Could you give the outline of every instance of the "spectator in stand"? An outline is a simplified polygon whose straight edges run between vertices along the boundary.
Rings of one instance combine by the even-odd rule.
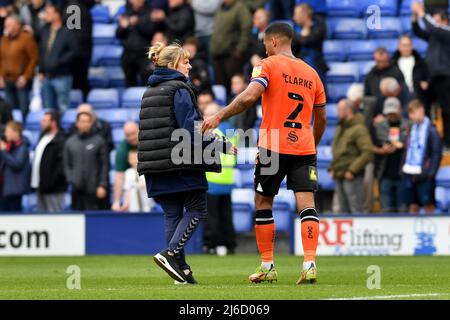
[[[90,88],[88,78],[88,72],[91,60],[93,46],[92,27],[93,23],[90,10],[95,4],[95,0],[64,0],[63,5],[63,22],[72,31],[78,50],[77,55],[72,65],[73,84],[73,88],[82,90],[84,101],[86,100]],[[80,26],[77,28],[70,28],[74,26],[74,21],[72,15],[74,11],[68,10],[71,6],[75,6],[79,9],[80,15]]]
[[[60,129],[59,114],[53,110],[45,113],[41,121],[41,134],[37,144],[32,162],[31,187],[37,192],[38,208],[38,212],[62,212],[64,208],[64,195],[67,190],[67,184],[64,171],[63,156],[63,151],[66,138],[62,129]]]
[[[375,50],[374,55],[375,65],[366,76],[364,86],[364,96],[373,96],[377,98],[381,98],[380,85],[381,80],[386,77],[392,77],[396,79],[399,83],[404,83],[403,73],[398,69],[398,67],[391,63],[388,51],[384,47],[380,47]],[[380,111],[377,113],[381,113],[381,109]]]
[[[264,8],[267,2],[267,0],[239,0],[243,3],[244,3],[251,13],[252,14],[253,14],[259,9]]]
[[[292,18],[292,14],[295,2],[294,0],[269,0],[270,8],[271,8],[272,18],[274,20],[289,20]]]
[[[209,58],[209,44],[211,36],[213,32],[214,26],[214,17],[217,12],[222,4],[223,0],[192,0],[191,5],[194,11],[195,23],[195,36],[199,39],[200,43],[199,51]]]
[[[157,25],[150,20],[150,10],[144,0],[129,0],[130,5],[124,14],[119,17],[119,25],[116,31],[116,36],[121,42],[124,48],[122,59],[122,65],[125,75],[127,87],[137,86],[139,84],[144,85],[147,81],[149,75],[146,68],[147,65],[146,52],[150,42],[154,34],[157,30]],[[139,74],[140,82],[136,81]]]
[[[316,17],[320,19],[325,20],[325,17],[327,13],[327,7],[326,0],[301,0],[300,4],[301,3],[307,3],[314,11]],[[296,1],[296,3],[299,3],[299,1]]]
[[[431,104],[431,99],[428,92],[429,84],[429,74],[427,65],[425,61],[415,49],[414,51],[411,37],[404,35],[399,39],[398,49],[394,54],[392,59],[394,64],[399,68],[403,75],[410,94],[415,96],[425,105],[428,115],[430,114]]]
[[[382,109],[383,111],[383,104],[385,99],[391,97],[395,97],[399,99],[402,106],[407,109],[408,103],[412,100],[412,96],[406,88],[401,86],[399,82],[395,78],[391,77],[384,77],[380,82],[380,97],[378,98],[377,107],[374,113],[383,120]],[[407,111],[403,111],[403,117],[408,119]],[[378,121],[377,116],[374,121]]]
[[[130,212],[143,212],[148,213],[155,206],[155,202],[152,198],[148,198],[147,193],[145,178],[143,175],[139,176],[137,171],[138,159],[138,154],[136,149],[131,149],[128,153],[128,160],[130,167],[125,171],[124,188],[124,210]]]
[[[236,240],[236,236],[232,219],[232,208],[231,193],[233,188],[234,178],[234,167],[236,163],[236,155],[221,154],[222,171],[220,173],[210,172],[205,173],[208,183],[207,203],[208,205],[208,215],[205,223],[204,238],[205,251],[209,253],[216,253],[220,255],[234,252],[237,245]],[[227,129],[234,129],[230,122],[224,121],[213,132],[221,137],[225,137]],[[220,110],[220,106],[215,103],[211,103],[206,108],[203,114],[204,119],[216,114]],[[237,135],[231,141],[236,148],[237,145]]]
[[[332,178],[336,180],[336,189],[340,210],[346,213],[362,213],[364,210],[364,170],[367,164],[373,160],[373,147],[370,135],[365,123],[364,116],[358,113],[348,100],[345,99],[338,102],[338,110],[339,124],[335,133],[332,145],[332,151],[333,159],[330,164],[329,171]]]
[[[4,33],[4,24],[6,17],[12,13],[14,13],[15,9],[14,4],[14,0],[4,0],[0,1],[0,35],[3,35]]]
[[[206,108],[209,104],[213,103],[215,99],[213,92],[210,90],[206,90],[204,91],[199,93],[197,100],[199,110],[202,114]]]
[[[159,42],[162,43],[167,44],[169,43],[169,39],[167,34],[161,31],[158,31],[154,33],[154,34],[151,41],[151,46]],[[149,76],[153,73],[155,69],[155,65],[151,61],[147,61],[146,63],[145,70],[145,74],[148,74]]]
[[[77,116],[77,133],[71,136],[65,143],[63,157],[65,174],[66,178],[72,189],[72,210],[97,210],[101,209],[108,193],[107,189],[109,184],[109,162],[106,141],[98,134],[92,132],[93,120],[92,115],[88,113],[79,113]]]
[[[264,33],[266,29],[269,25],[270,19],[270,12],[263,8],[259,8],[254,12],[253,17],[253,24],[252,33],[250,41],[250,55],[251,59],[256,54],[259,58],[263,58],[267,57],[266,50],[263,42],[264,38]]]
[[[414,100],[409,104],[408,111],[412,126],[407,138],[405,162],[402,166],[404,198],[406,203],[409,207],[409,212],[419,214],[420,207],[424,207],[425,212],[429,214],[434,213],[435,207],[435,201],[436,175],[439,168],[442,156],[442,141],[435,126],[426,115],[423,104],[418,100]]]
[[[42,82],[42,90],[43,108],[57,110],[62,114],[69,107],[70,101],[70,91],[72,87],[73,78],[72,73],[73,64],[76,58],[78,50],[77,44],[72,32],[63,24],[61,11],[57,6],[50,4],[46,6],[45,14],[45,18],[48,25],[42,29],[41,33],[39,65],[39,78]]]
[[[231,84],[230,83],[231,78],[234,74],[242,72],[244,61],[249,49],[252,20],[250,12],[244,4],[236,0],[224,0],[222,5],[215,17],[214,31],[210,43],[210,52],[212,56],[212,60],[216,84],[224,85],[229,93]]]
[[[391,97],[384,100],[383,114],[386,118],[381,122],[375,124],[374,151],[375,155],[376,175],[378,180],[381,208],[382,212],[400,212],[404,210],[402,179],[401,174],[401,165],[404,155],[407,132],[408,132],[408,122],[402,118],[402,107],[399,98]]]
[[[307,3],[303,3],[295,6],[293,18],[294,22],[296,25],[295,29],[296,31],[293,44],[295,55],[303,60],[314,68],[318,73],[323,83],[326,84],[326,79],[325,74],[329,69],[329,68],[323,56],[323,43],[326,37],[326,25],[324,21],[315,17],[313,9]]]
[[[128,155],[130,150],[136,149],[138,144],[139,126],[137,123],[131,121],[126,123],[123,127],[125,138],[118,146],[116,152],[115,170],[114,189],[114,200],[111,208],[114,211],[126,211],[126,207],[125,204],[121,204],[123,190],[124,188],[124,177],[126,170],[130,168],[130,165],[128,159]]]
[[[429,68],[430,76],[431,80],[430,85],[435,96],[442,108],[442,112],[444,131],[444,147],[446,152],[450,152],[450,33],[449,18],[446,11],[439,11],[432,15],[426,14],[423,3],[413,2],[412,8],[413,14],[413,31],[415,35],[428,41],[428,51],[425,59]]]
[[[236,116],[229,119],[230,125],[238,129],[242,129],[244,132],[253,127],[257,118],[257,111],[256,104],[242,113]],[[231,94],[230,98],[228,102],[229,104],[236,97],[241,93],[248,87],[248,83],[245,77],[242,73],[240,73],[233,76],[231,80]]]
[[[0,41],[0,88],[4,88],[7,102],[14,108],[20,108],[24,118],[25,120],[29,110],[30,99],[29,99],[32,80],[34,76],[34,70],[37,64],[38,56],[38,50],[37,45],[31,33],[24,30],[19,16],[14,14],[7,17],[5,21],[4,35]]]
[[[190,63],[192,67],[190,74],[190,79],[192,83],[199,92],[206,90],[211,87],[207,62],[207,58],[202,55],[202,53],[198,53],[198,48],[200,44],[197,38],[193,37],[189,37],[184,43],[182,47],[190,53]]]
[[[98,134],[105,140],[108,152],[111,152],[114,148],[114,143],[112,135],[112,129],[109,123],[106,121],[97,117],[97,116],[91,105],[86,103],[84,103],[79,105],[77,110],[77,114],[84,113],[89,113],[93,120],[92,132],[95,134]],[[75,134],[77,130],[77,126],[74,122],[69,129],[69,136]]]
[[[15,121],[9,121],[5,128],[5,140],[0,141],[0,188],[1,192],[0,203],[0,211],[11,211],[22,212],[22,196],[29,191],[30,173],[29,152],[29,148],[26,138],[24,141],[22,134],[23,128],[21,124]]]
[[[169,10],[167,14],[162,10],[153,10],[151,14],[151,20],[156,23],[160,24],[164,29],[172,38],[182,42],[188,38],[194,35],[195,27],[195,22],[194,13],[192,7],[184,0],[168,0]]]
[[[27,4],[23,5],[20,9],[20,16],[24,24],[24,29],[32,33],[36,41],[39,43],[40,37],[40,30],[46,25],[45,18],[45,8],[47,4],[47,0],[32,0]]]

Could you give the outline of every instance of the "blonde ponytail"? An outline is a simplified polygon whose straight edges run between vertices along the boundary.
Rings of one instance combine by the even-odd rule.
[[[169,68],[174,68],[176,69],[181,59],[189,59],[190,55],[188,51],[182,48],[181,44],[174,42],[167,46],[160,42],[158,42],[150,48],[148,54],[148,58],[158,67]]]

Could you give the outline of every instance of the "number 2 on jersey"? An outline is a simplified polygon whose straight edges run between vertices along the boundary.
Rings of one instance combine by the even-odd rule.
[[[298,116],[302,110],[303,108],[303,104],[304,100],[302,96],[300,94],[289,92],[288,95],[289,98],[295,101],[299,101],[294,111],[288,116],[287,120],[292,120],[284,122],[284,127],[300,129],[302,128],[302,124],[300,122],[296,122],[294,121]]]

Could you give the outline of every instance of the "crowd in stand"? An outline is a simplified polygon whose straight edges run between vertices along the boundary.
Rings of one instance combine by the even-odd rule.
[[[139,129],[137,123],[129,122],[123,127],[125,139],[114,147],[110,125],[96,116],[95,110],[88,104],[79,105],[76,121],[66,133],[60,126],[61,115],[68,109],[70,89],[81,89],[85,99],[89,91],[88,71],[92,53],[92,19],[89,11],[95,4],[95,0],[26,1],[1,1],[0,8],[0,87],[4,92],[5,99],[0,100],[0,119],[4,138],[0,145],[0,210],[21,211],[21,196],[33,189],[38,194],[38,211],[58,212],[64,209],[64,195],[69,189],[72,196],[72,210],[148,211],[155,204],[146,197],[145,182],[136,173],[136,150]],[[418,211],[418,205],[423,205],[428,213],[434,210],[434,181],[442,154],[441,138],[433,124],[432,105],[437,102],[442,108],[444,134],[443,144],[446,151],[450,148],[450,33],[447,13],[439,11],[430,16],[418,4],[413,8],[412,26],[414,34],[428,41],[429,47],[425,59],[415,50],[410,36],[403,36],[399,39],[398,50],[391,56],[386,48],[380,46],[374,53],[375,65],[366,76],[364,85],[352,85],[346,98],[338,103],[339,122],[332,146],[333,159],[328,170],[336,182],[336,194],[333,208],[338,212],[372,212],[374,180],[378,181],[382,211],[388,212],[405,210]],[[204,113],[214,103],[213,84],[224,85],[229,102],[247,87],[253,65],[266,57],[263,41],[264,30],[272,20],[290,20],[295,30],[294,53],[315,68],[324,83],[329,70],[322,48],[327,35],[326,1],[314,1],[174,0],[129,0],[118,19],[116,35],[124,49],[121,60],[126,86],[145,86],[155,67],[148,58],[147,51],[150,45],[159,42],[166,44],[178,40],[191,55],[190,81],[197,91],[200,110]],[[33,81],[40,83],[42,108],[52,110],[45,113],[41,122],[41,134],[32,159],[29,158],[29,143],[22,133],[23,125],[11,119],[11,107],[20,108],[25,122],[29,109]],[[257,108],[251,108],[244,114],[230,121],[229,126],[246,130],[255,126]],[[81,8],[81,28],[72,30],[67,27],[70,19],[66,9],[74,4]],[[110,152],[116,148],[114,185],[110,186]]]

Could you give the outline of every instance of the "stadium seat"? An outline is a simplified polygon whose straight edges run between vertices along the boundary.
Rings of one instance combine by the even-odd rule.
[[[358,81],[359,76],[359,72],[358,65],[354,63],[350,62],[335,62],[329,64],[330,69],[326,75],[328,83],[343,83],[354,82]]]
[[[318,180],[319,188],[320,190],[331,191],[335,189],[335,182],[330,176],[327,168],[318,168]]]
[[[112,128],[122,128],[124,124],[129,118],[128,111],[125,109],[118,108],[120,109],[104,109],[96,111],[98,117],[106,121],[110,124]]]
[[[291,226],[294,216],[293,212],[289,210],[289,209],[286,204],[287,203],[274,202],[272,210],[273,218],[274,216],[275,226],[275,231],[278,232],[290,232],[291,228]],[[286,190],[284,189],[280,189],[280,191],[282,190]]]
[[[335,104],[327,104],[326,107],[326,113],[327,125],[329,126],[333,126],[337,124],[338,120],[337,109],[337,105]]]
[[[240,174],[240,184],[242,188],[253,188],[254,186],[254,168],[249,168],[247,169],[243,169],[239,170]]]
[[[357,17],[361,16],[361,8],[360,1],[356,0],[326,0],[327,7],[327,11],[329,16],[338,17]]]
[[[412,36],[413,32],[412,33],[412,28],[411,17],[409,16],[404,16],[400,17],[400,18],[402,29],[402,33],[405,34]]]
[[[38,141],[41,133],[40,130],[29,130],[27,129],[23,131],[23,136],[26,137],[26,138],[30,144],[32,151],[36,146]]]
[[[402,27],[400,19],[396,17],[384,17],[384,15],[381,19],[381,28],[368,28],[368,38],[398,38],[402,33]]]
[[[329,19],[329,27],[331,28],[331,32],[332,38],[337,39],[341,39],[345,40],[350,39],[365,39],[367,34],[367,29],[365,23],[363,19],[353,18],[343,18],[339,19]]]
[[[439,168],[436,178],[436,185],[440,187],[450,188],[450,166],[444,166]]]
[[[450,199],[448,198],[449,192],[448,194],[447,190],[450,190],[443,187],[437,187],[435,190],[436,207],[443,212],[445,212],[449,209],[449,205]]]
[[[129,87],[123,92],[122,97],[122,107],[125,108],[137,108],[141,106],[141,101],[144,93],[146,89],[146,87]]]
[[[117,27],[115,24],[111,24],[97,23],[93,25],[92,34],[93,32],[93,44],[96,45],[103,45],[116,44],[117,42],[115,35]]]
[[[377,43],[377,47],[382,47],[386,48],[386,49],[391,56],[395,53],[394,52],[398,49],[398,38],[392,38],[388,39],[378,39],[374,41]]]
[[[26,123],[25,128],[29,130],[40,130],[40,122],[44,114],[47,110],[38,110],[40,111],[35,111],[29,112],[26,119]]]
[[[360,77],[359,80],[360,82],[364,82],[366,76],[374,66],[375,65],[375,61],[374,60],[370,60],[368,61],[363,61],[355,62],[358,64]]]
[[[323,146],[327,146],[331,145],[334,137],[335,129],[336,131],[336,126],[327,126],[325,131],[323,135],[319,145]]]
[[[105,5],[96,4],[90,11],[92,18],[93,22],[96,23],[109,23],[110,20],[109,7]]]
[[[319,145],[317,148],[317,166],[321,168],[327,168],[329,165],[332,159],[332,155],[331,146],[329,146]]]
[[[347,45],[346,47],[347,42],[346,41],[338,40],[325,40],[323,46],[323,50],[325,59],[330,62],[333,61],[345,61],[347,58]]]
[[[346,94],[348,89],[351,85],[353,83],[329,83],[327,86],[327,91],[328,101],[331,103],[335,103],[342,99],[346,97]]]
[[[222,85],[220,85],[216,84],[218,85],[213,85],[212,88],[213,94],[214,92],[215,99],[219,105],[224,106],[227,104],[226,88]]]
[[[90,67],[89,69],[88,78],[89,84],[91,88],[107,88],[109,83],[108,77],[105,68],[101,67]]]
[[[123,51],[123,47],[120,45],[97,45],[93,47],[93,50],[91,64],[93,66],[121,66],[121,58]]]
[[[117,23],[119,21],[119,17],[125,13],[126,11],[126,7],[125,5],[121,5],[117,10],[113,17],[113,21]]]
[[[400,11],[400,15],[405,16],[406,16],[410,17],[412,13],[411,10],[411,4],[412,0],[402,0],[401,2]]]
[[[236,167],[242,169],[247,169],[254,168],[257,152],[258,154],[258,148],[254,147],[250,147],[252,148],[244,148],[240,149],[237,155],[237,163]]]
[[[234,228],[237,233],[250,232],[253,228],[254,201],[254,193],[253,189],[233,189],[231,197],[232,197],[233,219]]]
[[[378,7],[381,11],[381,16],[397,16],[398,12],[398,4],[396,0],[363,0],[361,4],[363,5],[364,10],[363,14],[366,13],[367,8],[370,6],[374,5]]]
[[[77,112],[77,110],[75,109],[68,109],[63,115],[61,119],[61,124],[62,128],[66,130],[69,129],[72,124],[76,122]]]
[[[94,109],[109,108],[109,109],[114,108],[119,108],[119,95],[117,89],[94,89],[89,92],[87,99],[87,102],[92,105]]]
[[[374,40],[348,40],[347,43],[347,57],[349,61],[353,61],[368,60],[373,59],[373,55],[378,46],[378,42]]]
[[[426,53],[428,48],[428,42],[422,39],[414,37],[413,40],[413,45],[414,49],[418,51],[422,56],[425,56]]]
[[[70,108],[77,108],[82,102],[83,104],[83,94],[81,90],[79,89],[72,89],[70,93]]]
[[[128,120],[134,121],[137,122],[139,121],[140,113],[140,108],[129,108],[128,111]]]
[[[124,133],[122,128],[113,128],[112,131],[113,141],[115,145],[117,145],[121,143],[124,139],[125,138]]]
[[[22,196],[22,208],[23,212],[36,212],[37,210],[37,197],[36,193],[29,193]]]
[[[23,122],[23,114],[21,110],[17,109],[13,109],[12,112],[13,119],[18,122]]]
[[[109,67],[105,67],[106,72],[109,83],[109,87],[116,88],[126,88],[125,77],[122,67],[118,66],[111,66]]]

